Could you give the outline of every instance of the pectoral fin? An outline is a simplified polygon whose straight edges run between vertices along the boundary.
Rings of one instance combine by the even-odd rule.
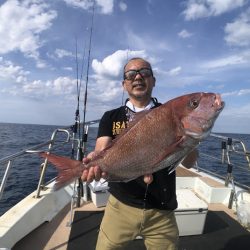
[[[157,159],[153,164],[153,166],[156,166],[168,156],[175,152],[176,152],[176,147],[177,147],[184,141],[185,137],[186,136],[181,136],[178,140],[171,145],[167,147],[167,149],[160,154]]]

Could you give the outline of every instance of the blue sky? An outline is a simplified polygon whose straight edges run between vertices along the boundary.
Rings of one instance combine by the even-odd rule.
[[[104,111],[122,105],[122,67],[129,57],[142,56],[151,62],[157,81],[153,94],[162,102],[183,94],[200,91],[220,93],[226,103],[226,107],[218,119],[214,128],[214,132],[223,132],[250,133],[250,0],[245,0],[117,0],[96,0],[89,73],[87,115],[87,120],[100,118]],[[85,85],[92,11],[92,0],[56,0],[52,1],[38,0],[9,0],[0,2],[0,122],[68,125],[73,123],[77,97],[76,42],[78,54],[78,76],[82,75],[82,95]],[[80,99],[81,104],[80,111],[82,117],[83,94]]]

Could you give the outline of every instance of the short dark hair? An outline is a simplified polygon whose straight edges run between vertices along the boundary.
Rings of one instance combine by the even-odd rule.
[[[149,66],[152,72],[153,73],[151,65],[148,61],[143,58],[139,57],[134,57],[130,59],[129,59],[125,65],[124,66],[123,70],[125,73],[125,69],[128,63],[130,63],[132,61],[137,60],[141,60],[147,63]]]

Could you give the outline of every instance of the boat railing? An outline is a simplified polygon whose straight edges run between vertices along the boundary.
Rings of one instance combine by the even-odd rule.
[[[225,166],[223,173],[218,173],[213,170],[209,170],[205,167],[200,167],[199,164],[196,164],[197,171],[201,171],[200,170],[218,178],[224,180],[224,184],[227,188],[231,183],[232,190],[231,195],[229,201],[228,207],[231,208],[234,201],[237,206],[237,199],[235,185],[236,185],[246,190],[250,191],[250,186],[239,181],[235,181],[236,171],[245,174],[250,174],[250,153],[247,149],[245,143],[241,140],[230,137],[223,135],[212,133],[210,135],[216,142],[217,147],[216,148],[216,154],[211,155],[205,150],[200,150],[199,154],[201,159],[203,156],[212,166],[212,162],[217,162],[221,166]],[[242,160],[236,160],[236,157],[238,158]],[[217,143],[220,143],[219,148]],[[200,161],[203,163],[204,165],[204,161]],[[220,167],[219,170],[223,170]]]
[[[201,170],[208,173],[221,179],[225,179],[225,186],[232,185],[232,197],[230,198],[229,207],[231,206],[233,201],[237,201],[235,193],[235,184],[245,189],[246,190],[250,190],[250,186],[234,180],[234,173],[237,168],[243,171],[250,171],[250,153],[247,149],[243,141],[222,135],[211,133],[211,137],[218,139],[221,143],[221,145],[215,149],[219,152],[217,155],[209,155],[205,152],[199,152],[200,156],[210,157],[210,159],[215,160],[224,166],[227,165],[226,173],[224,174],[219,173],[219,174],[212,170],[208,170],[207,168],[201,167],[197,164],[197,170],[200,171]],[[76,145],[78,150],[81,145],[84,152],[86,145],[87,137],[88,127],[99,122],[99,120],[96,120],[85,123],[85,130],[83,138],[75,138],[75,136],[72,132],[72,127],[61,128],[54,130],[51,136],[50,140],[21,151],[6,157],[0,159],[0,166],[4,165],[6,166],[1,183],[0,190],[0,200],[1,200],[6,184],[11,169],[14,161],[21,156],[25,156],[32,153],[33,154],[43,151],[50,153],[53,149],[53,151],[58,148],[61,148],[63,144],[71,143],[72,147]],[[39,181],[37,187],[36,198],[39,198],[41,190],[45,187],[44,180],[45,175],[47,168],[48,162],[46,158],[45,160],[41,165],[41,171]],[[235,155],[239,155],[240,157],[245,159],[246,164],[242,165],[238,162],[235,163],[233,157]],[[63,134],[65,138],[60,140],[58,134]],[[74,195],[73,199],[77,198],[79,204],[79,192],[76,196]],[[48,146],[47,150],[43,149]],[[75,158],[78,159],[78,156]]]
[[[30,154],[37,154],[40,152],[45,152],[49,153],[53,150],[59,149],[63,147],[63,145],[71,143],[72,147],[77,147],[78,149],[80,144],[85,147],[84,143],[85,144],[87,140],[87,134],[84,134],[84,138],[77,138],[72,131],[72,126],[67,126],[69,127],[55,129],[52,134],[50,140],[44,142],[28,148],[0,159],[0,166],[5,166],[5,170],[1,181],[0,190],[0,201],[2,197],[7,183],[7,181],[13,164],[19,157],[26,156]],[[37,187],[36,198],[39,198],[41,190],[47,185],[44,183],[48,162],[46,158],[41,165],[41,170],[39,179]],[[94,120],[85,123],[85,133],[88,133],[88,127],[99,122],[99,120]],[[53,181],[52,179],[48,182]]]
[[[36,145],[26,149],[20,151],[16,153],[0,159],[0,166],[5,165],[6,165],[6,168],[1,182],[0,191],[0,200],[1,200],[4,190],[6,186],[7,180],[9,176],[12,166],[15,160],[22,156],[29,155],[27,154],[41,152],[44,147],[48,146],[49,153],[52,149],[56,141],[60,143],[54,147],[54,149],[57,147],[61,147],[61,145],[69,142],[70,140],[70,132],[66,129],[56,129],[52,134],[51,139],[45,142]],[[47,161],[45,165],[43,162],[42,170],[39,181],[38,190],[39,193],[40,192],[41,186],[44,179],[45,172],[46,168],[45,167],[47,163]],[[65,139],[61,141],[57,141],[57,136],[59,133],[63,133],[67,134]],[[38,192],[37,197],[38,198],[39,194]]]

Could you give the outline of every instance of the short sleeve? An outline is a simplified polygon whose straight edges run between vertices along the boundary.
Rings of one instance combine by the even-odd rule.
[[[108,111],[106,112],[105,112],[100,121],[99,126],[97,137],[98,138],[104,136],[108,136],[112,137],[112,121],[110,116],[110,112]]]

